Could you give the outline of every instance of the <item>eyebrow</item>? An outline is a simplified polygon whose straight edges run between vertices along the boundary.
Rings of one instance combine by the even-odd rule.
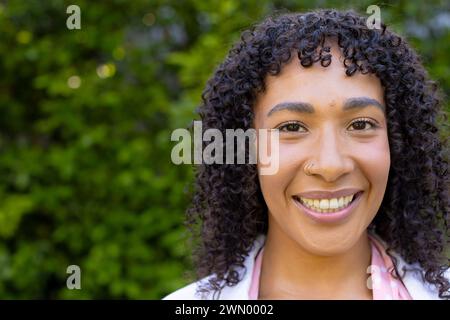
[[[355,98],[350,98],[345,101],[342,108],[343,111],[366,108],[370,106],[374,106],[380,109],[385,114],[385,107],[381,103],[376,100],[372,98],[366,97],[357,97]],[[303,113],[308,113],[310,114],[315,113],[315,109],[311,104],[304,102],[283,102],[276,105],[269,111],[267,115],[268,117],[275,113],[280,111],[285,110]]]

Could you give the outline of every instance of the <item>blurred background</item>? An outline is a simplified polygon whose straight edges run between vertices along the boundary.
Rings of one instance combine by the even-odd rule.
[[[158,299],[193,280],[184,273],[192,269],[183,221],[193,177],[192,166],[175,166],[170,160],[170,152],[175,143],[169,140],[173,129],[187,127],[196,116],[194,110],[199,105],[201,92],[206,82],[242,31],[275,10],[303,11],[316,8],[352,8],[365,16],[367,6],[374,4],[380,6],[382,21],[406,37],[422,56],[425,66],[447,95],[450,91],[450,9],[447,1],[311,1],[225,0],[213,1],[191,0],[110,0],[106,1],[56,0],[0,0],[0,298],[92,299],[97,298]],[[81,30],[68,30],[66,8],[73,3],[81,8]],[[77,264],[81,269],[81,290],[68,290],[66,267]]]

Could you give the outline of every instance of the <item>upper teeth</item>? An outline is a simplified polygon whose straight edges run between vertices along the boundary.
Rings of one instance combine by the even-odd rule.
[[[355,195],[355,194],[352,195],[338,198],[324,199],[311,199],[300,197],[300,198],[302,202],[310,207],[317,209],[325,210],[332,209],[338,209],[346,207],[353,199]]]

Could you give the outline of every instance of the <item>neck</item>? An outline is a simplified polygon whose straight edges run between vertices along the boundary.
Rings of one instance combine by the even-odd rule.
[[[352,248],[342,253],[331,256],[324,256],[316,255],[305,250],[296,242],[280,230],[269,229],[264,250],[261,272],[259,295],[261,299],[372,299],[372,292],[365,286],[368,277],[367,268],[371,262],[371,247],[367,232],[364,232]]]

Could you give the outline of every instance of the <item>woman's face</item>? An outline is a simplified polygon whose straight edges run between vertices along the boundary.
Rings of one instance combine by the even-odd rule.
[[[382,86],[377,76],[357,74],[350,77],[346,76],[340,53],[336,47],[332,48],[333,61],[327,68],[315,63],[311,68],[303,68],[296,56],[284,67],[279,75],[266,77],[266,91],[259,96],[254,107],[254,129],[279,129],[279,171],[272,175],[259,175],[261,189],[269,211],[269,235],[281,241],[293,241],[305,250],[314,254],[326,256],[342,253],[354,246],[375,216],[380,206],[386,189],[390,164],[390,156]],[[344,195],[362,191],[352,203],[346,205],[345,198],[330,194],[304,194],[311,191],[333,192],[351,188]],[[309,176],[304,172],[304,165],[313,163]],[[331,207],[336,213],[320,211]],[[311,209],[306,210],[303,203],[310,204]],[[339,209],[346,206],[350,209]]]

